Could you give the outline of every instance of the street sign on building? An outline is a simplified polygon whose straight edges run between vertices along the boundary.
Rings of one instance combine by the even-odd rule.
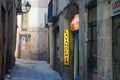
[[[67,65],[65,66],[69,65],[69,29],[65,29],[64,32],[64,65]]]
[[[111,6],[110,4],[111,12],[111,16],[114,16],[120,14],[120,0],[111,0]]]
[[[79,14],[77,14],[74,16],[73,17],[71,21],[71,31],[74,31],[79,29],[80,22],[79,21]]]

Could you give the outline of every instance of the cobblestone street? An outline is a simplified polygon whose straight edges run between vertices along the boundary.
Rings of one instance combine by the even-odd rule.
[[[58,73],[54,71],[50,68],[49,63],[48,65],[46,61],[36,61],[28,60],[24,60],[18,59],[20,60],[16,60],[16,64],[11,73],[11,75],[10,80],[61,80],[61,79]]]

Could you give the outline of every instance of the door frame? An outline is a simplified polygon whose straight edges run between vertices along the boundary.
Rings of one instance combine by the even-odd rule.
[[[117,62],[120,61],[120,59],[119,60],[115,59],[115,53],[114,53],[114,45],[118,45],[116,37],[117,38],[117,36],[115,37],[114,34],[116,35],[117,31],[114,31],[115,29],[118,30],[117,26],[118,27],[118,24],[120,24],[120,20],[116,22],[119,22],[117,25],[116,24],[114,24],[114,21],[117,16],[117,19],[120,19],[120,14],[113,17],[112,17],[112,70],[113,70],[113,80],[117,80],[118,79],[118,76],[117,79],[115,79],[116,77],[114,76],[117,74],[115,71],[117,71],[116,68],[119,68],[120,69],[120,62]],[[120,28],[120,25],[119,25],[119,28]],[[113,62],[115,61],[116,63]],[[119,67],[117,65],[119,65]],[[119,72],[120,73],[120,71]],[[119,18],[118,18],[119,17]],[[114,32],[115,32],[115,33]],[[119,44],[120,45],[120,44]],[[118,56],[119,56],[119,55]],[[120,75],[120,74],[119,75]]]

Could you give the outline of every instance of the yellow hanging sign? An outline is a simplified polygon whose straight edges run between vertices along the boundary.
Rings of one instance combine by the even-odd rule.
[[[70,30],[66,29],[64,31],[64,65],[69,65],[69,31]]]

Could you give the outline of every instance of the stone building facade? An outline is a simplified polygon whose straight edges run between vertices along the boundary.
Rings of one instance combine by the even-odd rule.
[[[80,53],[78,53],[78,49],[77,44],[75,44],[77,40],[78,42],[78,38],[79,37],[75,38],[75,34],[78,35],[78,30],[74,32],[70,31],[71,27],[70,28],[72,18],[77,14],[80,12],[78,12],[79,8],[79,4],[74,1],[57,0],[51,0],[49,3],[48,15],[48,21],[52,23],[50,24],[49,29],[49,34],[50,32],[49,36],[50,36],[49,38],[50,42],[49,40],[50,50],[50,64],[52,68],[59,72],[62,77],[62,80],[72,80],[76,78],[76,79],[79,78],[78,61],[78,56],[77,56]],[[69,65],[67,66],[63,63],[65,62],[64,59],[64,31],[65,29],[69,29],[69,36],[70,34],[69,41],[70,45],[69,48],[70,46],[69,52],[70,50],[69,57]],[[49,13],[50,11],[54,11],[51,13]],[[76,46],[77,48],[77,49],[75,48]],[[52,9],[51,7],[52,5]],[[76,56],[75,54],[77,54]]]
[[[0,79],[3,80],[4,80],[6,74],[10,74],[9,73],[14,65],[15,63],[14,64],[15,60],[14,55],[15,50],[16,38],[16,29],[17,27],[16,22],[17,24],[16,16],[16,12],[17,14],[16,9],[16,1],[14,0],[1,0],[0,3]]]
[[[29,12],[27,13],[23,13],[22,15],[18,15],[18,21],[17,25],[18,23],[17,37],[16,58],[30,59],[35,60],[48,60],[48,29],[46,27],[45,23],[45,19],[47,12],[47,5],[48,0],[29,0],[30,4],[31,4],[31,8]],[[42,3],[46,3],[46,4],[42,4]]]
[[[74,0],[68,1],[56,0],[51,0],[51,2],[53,1],[52,6],[52,8],[50,4],[49,8],[53,11],[55,11],[50,13],[52,15],[48,17],[50,23],[52,23],[49,28],[50,36],[53,36],[48,38],[50,38],[50,47],[53,46],[50,50],[50,62],[51,66],[57,70],[61,75],[63,79],[64,80],[72,80],[70,79],[77,80],[119,80],[119,71],[118,71],[120,67],[118,66],[119,64],[119,58],[118,60],[119,54],[118,55],[119,49],[119,36],[114,36],[119,34],[119,28],[115,28],[114,26],[120,27],[119,26],[119,16],[119,7],[116,3],[120,1],[118,0]],[[72,17],[76,14],[79,14],[80,25],[79,26],[79,30],[74,32],[70,31],[70,54],[70,62],[69,66],[65,66],[64,63],[64,29],[71,29],[71,25],[70,25]],[[79,39],[77,43],[76,35],[74,34],[78,33]],[[56,7],[55,4],[60,4]],[[112,11],[114,14],[110,15]],[[80,57],[77,59],[76,55]],[[77,53],[77,47],[79,48]],[[115,10],[111,10],[111,8],[113,9]],[[79,44],[78,46],[76,45]]]
[[[113,77],[113,72],[112,67],[113,67],[112,63],[113,59],[112,54],[112,20],[110,12],[110,0],[97,0],[91,1],[93,0],[86,0],[88,1],[82,0],[80,4],[80,16],[81,14],[80,21],[81,22],[80,29],[80,33],[82,37],[80,37],[80,41],[83,42],[79,45],[84,48],[81,48],[80,50],[80,55],[83,55],[81,56],[80,57],[80,66],[82,69],[82,71],[80,71],[82,80],[86,79],[87,80],[91,79],[94,80],[114,80]],[[82,51],[81,49],[82,49],[84,50]]]

